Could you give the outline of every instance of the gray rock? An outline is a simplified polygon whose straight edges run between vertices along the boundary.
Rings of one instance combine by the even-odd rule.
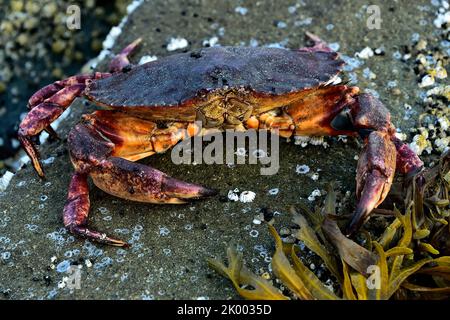
[[[327,182],[334,180],[342,192],[354,191],[355,155],[359,154],[359,147],[351,140],[346,144],[328,138],[329,149],[313,145],[305,148],[284,141],[280,143],[280,169],[277,175],[261,177],[258,165],[237,165],[231,168],[226,165],[174,165],[170,159],[170,153],[151,157],[142,162],[160,169],[172,176],[220,189],[222,197],[180,206],[140,204],[114,198],[93,187],[91,195],[90,227],[133,242],[131,249],[121,249],[96,245],[72,237],[63,230],[61,214],[72,169],[64,141],[47,144],[42,148],[43,159],[55,157],[54,162],[45,166],[48,180],[41,182],[29,166],[16,174],[7,190],[0,197],[0,298],[63,299],[67,298],[88,299],[100,298],[109,299],[167,299],[178,298],[195,299],[199,297],[228,299],[238,297],[230,282],[208,269],[205,259],[212,256],[225,257],[225,248],[231,241],[242,246],[250,269],[267,271],[269,266],[254,247],[259,244],[271,252],[274,246],[264,224],[255,225],[252,221],[261,208],[267,207],[282,214],[275,216],[277,227],[290,225],[289,207],[300,202],[313,206],[306,198],[314,189],[324,189]],[[386,55],[371,57],[355,70],[360,88],[374,89],[392,112],[394,123],[405,131],[414,124],[414,119],[403,120],[405,103],[415,106],[417,86],[412,65],[393,58],[391,54],[407,44],[412,34],[417,33],[424,37],[432,33],[433,12],[416,9],[430,1],[411,1],[405,7],[380,1],[382,22],[379,31],[366,28],[366,1],[306,1],[295,10],[289,9],[293,1],[262,1],[246,3],[247,12],[244,16],[235,11],[241,1],[196,1],[154,0],[146,2],[131,15],[113,51],[118,50],[138,37],[143,37],[144,42],[133,58],[136,63],[144,55],[164,56],[170,54],[166,48],[171,38],[181,37],[189,41],[188,49],[201,47],[203,42],[217,35],[220,45],[234,45],[255,43],[294,48],[304,46],[304,31],[311,31],[331,43],[338,43],[342,54],[352,57],[367,46],[374,48],[384,47]],[[81,289],[69,289],[59,282],[66,276],[67,261],[81,265]],[[59,131],[62,137],[66,137],[69,129],[80,119],[81,114],[94,110],[78,101],[73,104],[72,112]],[[256,192],[256,199],[250,203],[220,201],[234,188]],[[319,181],[314,181],[306,175],[299,175],[295,172],[297,164],[307,164],[313,173],[321,169]],[[385,83],[395,79],[404,94],[393,95]],[[376,74],[376,80],[368,80],[361,75],[366,67]],[[421,27],[416,21],[424,19],[430,23]],[[275,187],[280,189],[275,196],[267,192]],[[312,17],[310,24],[295,23]],[[285,22],[286,27],[278,29],[279,21]],[[323,197],[317,197],[315,204],[319,204]],[[332,23],[334,28],[325,28]]]

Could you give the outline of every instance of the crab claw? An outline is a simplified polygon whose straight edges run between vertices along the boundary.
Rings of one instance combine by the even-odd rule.
[[[120,154],[120,150],[129,150],[122,144],[127,141],[143,141],[136,138],[141,136],[134,136],[137,131],[128,130],[128,134],[120,134],[105,125],[100,133],[92,124],[82,123],[74,127],[69,134],[68,141],[70,156],[76,170],[72,178],[66,203],[63,213],[64,224],[72,234],[105,244],[116,246],[128,246],[125,242],[111,238],[105,234],[88,228],[88,218],[90,206],[89,197],[88,177],[91,177],[96,186],[107,193],[128,200],[151,203],[168,204],[181,204],[193,199],[198,199],[215,195],[217,191],[202,186],[181,181],[171,177],[164,173],[149,166],[120,157],[114,156],[115,152]],[[149,124],[143,120],[134,120],[134,129],[139,128],[138,124]],[[117,145],[112,142],[106,136],[113,137],[114,132],[116,135]],[[121,115],[116,115],[115,119],[119,121]],[[146,135],[146,131],[142,131],[142,137]],[[144,154],[149,154],[148,149]],[[119,137],[122,145],[119,145]]]
[[[377,131],[372,131],[367,138],[366,145],[359,159],[357,169],[357,195],[359,199],[355,212],[347,228],[347,236],[351,235],[358,230],[363,223],[368,219],[371,211],[384,201],[389,191],[393,181],[396,165],[396,149],[394,144],[391,140],[389,133]]]
[[[175,201],[178,203],[183,203],[189,199],[195,200],[201,198],[213,196],[217,194],[217,190],[215,189],[207,188],[203,186],[185,182],[171,177],[164,174],[161,185],[161,192],[171,199],[177,199]]]
[[[115,157],[111,157],[102,161],[99,167],[93,168],[90,174],[96,186],[108,193],[118,197],[134,201],[167,204],[165,203],[176,204],[186,203],[189,200],[193,200],[215,195],[217,191],[202,186],[181,181],[171,177],[160,171],[149,166]]]

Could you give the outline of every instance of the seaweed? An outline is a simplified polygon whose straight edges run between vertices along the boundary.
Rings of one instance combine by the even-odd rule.
[[[292,208],[293,221],[299,228],[293,236],[321,258],[329,272],[335,279],[340,288],[334,291],[320,280],[301,260],[297,244],[285,246],[273,225],[266,224],[275,242],[275,250],[272,260],[272,269],[274,274],[289,291],[283,293],[270,282],[248,270],[244,265],[242,253],[238,253],[233,247],[228,248],[228,267],[216,259],[208,259],[209,265],[224,276],[230,279],[238,292],[243,298],[249,299],[354,300],[377,300],[417,298],[442,299],[450,296],[450,256],[445,253],[448,249],[449,233],[449,197],[448,193],[450,181],[449,153],[446,153],[435,167],[424,170],[406,179],[404,183],[404,208],[400,209],[385,210],[385,219],[392,219],[382,234],[377,236],[372,232],[365,232],[367,243],[365,247],[346,237],[342,233],[338,223],[340,217],[336,213],[336,194],[330,184],[323,207],[314,213],[304,206],[300,206],[302,214]]]

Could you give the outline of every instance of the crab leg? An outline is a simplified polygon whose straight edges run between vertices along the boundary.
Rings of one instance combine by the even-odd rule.
[[[98,242],[115,246],[127,246],[125,242],[108,237],[104,234],[90,229],[86,227],[88,219],[88,215],[90,207],[89,192],[87,177],[87,174],[79,173],[75,173],[72,177],[69,189],[68,196],[64,209],[63,221],[65,226],[72,234],[94,240]]]
[[[76,98],[82,94],[86,86],[86,82],[98,79],[109,77],[110,73],[95,73],[91,75],[84,75],[74,76],[54,83],[36,92],[30,99],[28,105],[30,110],[19,126],[18,138],[31,160],[35,169],[41,177],[45,176],[41,165],[39,161],[39,153],[30,138],[38,135],[45,129],[50,128],[50,124],[59,117]]]
[[[312,33],[308,32],[305,32],[306,36],[309,40],[313,42],[313,46],[300,48],[299,51],[314,52],[321,52],[319,51],[326,52],[333,52],[333,51],[328,45],[328,44],[317,36]]]
[[[341,112],[344,107],[354,102],[354,96],[358,94],[359,90],[357,87],[349,87],[345,85],[338,85],[312,89],[306,93],[297,101],[281,109],[281,114],[275,114],[271,111],[255,116],[250,117],[245,124],[246,128],[258,129],[277,130],[280,136],[288,138],[292,136],[314,136],[337,135],[355,135],[354,129],[350,128],[347,130],[336,130],[331,124],[332,120]]]
[[[89,200],[87,184],[87,176],[91,177],[95,185],[104,191],[115,196],[129,200],[152,203],[163,203],[180,204],[192,199],[197,199],[214,195],[216,191],[205,187],[180,181],[170,177],[158,170],[142,164],[131,162],[157,152],[161,153],[189,135],[189,123],[175,123],[164,129],[160,129],[151,121],[135,118],[123,113],[111,111],[98,111],[84,117],[85,123],[77,125],[70,133],[68,140],[70,155],[76,171],[72,179],[68,197],[63,213],[65,225],[73,234],[103,243],[118,246],[125,246],[124,242],[110,238],[96,231],[91,230],[86,227],[89,205]]]
[[[129,55],[133,52],[142,41],[142,40],[143,39],[139,38],[133,42],[126,47],[117,55],[116,55],[110,63],[109,68],[110,72],[114,73],[116,72],[120,72],[125,68],[131,65],[130,60],[129,62],[128,55]]]
[[[281,114],[275,114],[270,111],[257,116],[250,117],[245,124],[246,128],[276,130],[281,137],[302,136],[349,135],[358,135],[363,139],[365,146],[359,158],[356,177],[358,202],[353,216],[347,228],[347,234],[351,235],[367,220],[371,211],[383,202],[391,187],[396,169],[401,173],[406,174],[420,170],[423,164],[416,154],[405,144],[395,137],[395,129],[390,120],[390,114],[381,102],[370,94],[359,94],[359,88],[336,85],[316,89],[305,95],[299,100],[281,109]]]
[[[39,90],[31,96],[28,102],[28,108],[30,111],[20,124],[19,129],[18,138],[32,162],[33,166],[41,178],[45,176],[41,165],[39,161],[39,154],[35,146],[31,140],[31,137],[39,135],[44,130],[48,132],[52,137],[57,138],[57,135],[50,124],[59,117],[69,105],[73,102],[75,98],[82,95],[86,87],[91,81],[110,77],[112,73],[106,73],[96,72],[93,74],[75,75],[65,79],[57,81]],[[119,72],[130,63],[127,56],[139,45],[142,39],[137,39],[121,51],[111,62],[110,67],[113,72]]]

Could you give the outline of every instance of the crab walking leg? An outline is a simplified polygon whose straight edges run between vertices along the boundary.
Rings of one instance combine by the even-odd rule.
[[[172,178],[160,171],[142,164],[131,162],[157,152],[162,152],[187,137],[189,123],[176,123],[165,129],[160,129],[151,121],[134,118],[120,112],[108,111],[98,111],[84,118],[86,123],[77,125],[70,133],[68,140],[71,159],[76,171],[72,180],[67,202],[64,211],[64,221],[69,230],[74,234],[104,243],[119,246],[126,245],[123,242],[109,238],[99,232],[88,229],[86,225],[89,208],[89,201],[86,180],[89,175],[97,187],[110,194],[118,197],[134,201],[164,204],[168,203],[175,204],[185,203],[188,199],[198,199],[216,194],[216,191],[202,186],[188,183]],[[123,126],[124,122],[128,123],[127,127]]]
[[[44,130],[53,131],[50,126],[52,122],[58,118],[76,98],[82,94],[86,86],[86,83],[93,80],[109,77],[112,74],[106,73],[96,73],[89,75],[80,75],[71,77],[54,83],[45,87],[34,94],[30,99],[27,106],[30,110],[19,126],[18,138],[26,152],[32,161],[33,166],[40,176],[44,178],[44,173],[41,165],[39,161],[39,154],[35,146],[31,141],[31,137],[39,135]]]
[[[125,242],[108,237],[104,234],[96,231],[91,230],[87,227],[89,208],[90,210],[89,190],[87,178],[87,174],[77,172],[72,176],[67,199],[63,212],[63,220],[65,226],[72,234],[94,240],[101,243],[116,246],[128,246]]]
[[[281,114],[270,111],[250,118],[245,123],[246,128],[276,130],[280,136],[288,138],[295,136],[354,135],[359,135],[364,141],[364,148],[358,162],[356,180],[358,201],[355,212],[347,229],[347,234],[351,235],[367,220],[372,210],[382,203],[390,190],[396,170],[402,174],[416,172],[422,168],[423,164],[416,154],[405,144],[395,137],[395,129],[390,120],[390,114],[381,102],[370,94],[359,94],[359,89],[342,85],[321,88],[303,96],[297,101],[281,109]]]
[[[313,46],[309,47],[303,47],[298,49],[299,51],[314,52],[321,52],[319,51],[326,52],[334,52],[325,41],[324,41],[317,36],[309,32],[306,32],[306,37],[313,42]]]
[[[55,82],[42,88],[35,93],[31,96],[28,102],[28,109],[32,109],[49,98],[55,95],[64,88],[79,84],[84,85],[87,80],[91,80],[102,79],[110,76],[110,73],[104,73],[96,72],[92,74],[85,74],[72,76],[68,78],[61,80]]]
[[[354,102],[354,96],[358,94],[359,89],[355,87],[349,87],[345,85],[337,85],[335,86],[328,86],[307,91],[296,101],[280,109],[282,113],[278,114],[273,111],[250,117],[245,124],[246,128],[258,129],[277,130],[280,136],[288,138],[295,136],[356,135],[356,133],[353,128],[338,130],[332,127],[331,122],[342,110],[346,106]]]
[[[142,41],[142,40],[143,39],[139,38],[124,48],[119,54],[114,57],[110,63],[109,68],[111,73],[120,72],[125,68],[131,65],[130,60],[129,62],[128,55],[129,55],[133,52]]]

